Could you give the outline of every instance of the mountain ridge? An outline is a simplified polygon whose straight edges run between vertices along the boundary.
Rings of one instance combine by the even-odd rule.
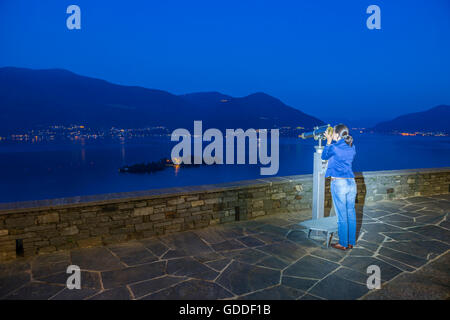
[[[0,120],[2,124],[2,131],[9,131],[17,129],[27,129],[44,125],[79,123],[94,127],[108,128],[113,127],[134,128],[163,125],[171,129],[180,127],[191,128],[194,120],[203,120],[205,127],[226,128],[270,128],[286,126],[311,128],[316,125],[322,125],[323,121],[285,104],[278,99],[262,92],[257,92],[244,97],[234,97],[217,92],[201,92],[176,95],[166,91],[138,86],[131,86],[115,84],[105,80],[80,75],[65,69],[32,69],[12,67],[2,67],[0,71]]]
[[[382,133],[403,132],[437,132],[450,133],[448,120],[450,119],[450,105],[438,105],[424,111],[410,113],[399,116],[391,120],[381,122],[374,126],[371,130]]]

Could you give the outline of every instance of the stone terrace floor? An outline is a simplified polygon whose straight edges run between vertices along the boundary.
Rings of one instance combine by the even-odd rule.
[[[203,229],[105,247],[89,248],[66,251],[0,264],[0,299],[7,299],[450,299],[450,222],[447,217],[450,210],[450,194],[430,197],[418,197],[392,201],[381,201],[373,205],[358,209],[358,239],[356,248],[345,252],[323,246],[323,241],[307,239],[305,230],[298,226],[299,219],[296,214],[285,214],[248,221],[236,222]],[[66,269],[71,264],[78,265],[82,271],[81,280],[82,290],[70,290],[64,287],[67,278]],[[378,290],[369,290],[366,285],[367,275],[366,270],[368,265],[378,265],[381,270],[382,288]]]

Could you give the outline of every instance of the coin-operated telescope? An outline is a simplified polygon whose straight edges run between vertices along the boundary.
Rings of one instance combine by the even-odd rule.
[[[322,140],[325,140],[325,132],[328,131],[333,134],[333,128],[328,123],[327,125],[319,126],[314,127],[313,131],[303,133],[300,137],[303,139],[313,138],[319,141],[319,145],[315,147],[313,171],[313,192],[312,215],[312,219],[319,219],[324,217],[325,184],[325,174],[327,167],[327,161],[321,159],[322,153],[323,151]]]
[[[321,126],[316,126],[313,131],[302,133],[301,138],[304,139],[310,138],[314,138],[314,140],[318,140],[319,142],[319,146],[321,146],[321,141],[326,139],[324,134],[327,130],[331,135],[333,132],[333,127],[331,127],[328,123],[327,125]]]

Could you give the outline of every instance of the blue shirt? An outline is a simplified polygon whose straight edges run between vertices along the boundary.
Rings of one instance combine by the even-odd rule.
[[[352,164],[354,157],[356,153],[355,146],[350,147],[345,141],[344,139],[341,139],[335,143],[329,145],[325,145],[321,156],[322,160],[328,160],[328,167],[324,177],[326,177],[355,178],[352,169]]]

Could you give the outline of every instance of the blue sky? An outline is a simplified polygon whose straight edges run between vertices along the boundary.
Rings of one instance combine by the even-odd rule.
[[[450,0],[383,1],[375,0],[322,1],[312,0],[281,1],[209,0],[172,1],[36,0],[0,0],[0,66],[14,66],[40,69],[49,68],[64,68],[80,74],[104,79],[115,83],[161,89],[177,94],[201,91],[217,91],[235,96],[242,96],[261,91],[273,95],[287,104],[327,121],[347,121],[364,126],[405,113],[425,110],[439,104],[450,104]],[[71,3],[81,7],[81,30],[67,30],[66,25],[66,9]],[[376,3],[381,9],[381,30],[368,30],[366,26],[366,7]]]

